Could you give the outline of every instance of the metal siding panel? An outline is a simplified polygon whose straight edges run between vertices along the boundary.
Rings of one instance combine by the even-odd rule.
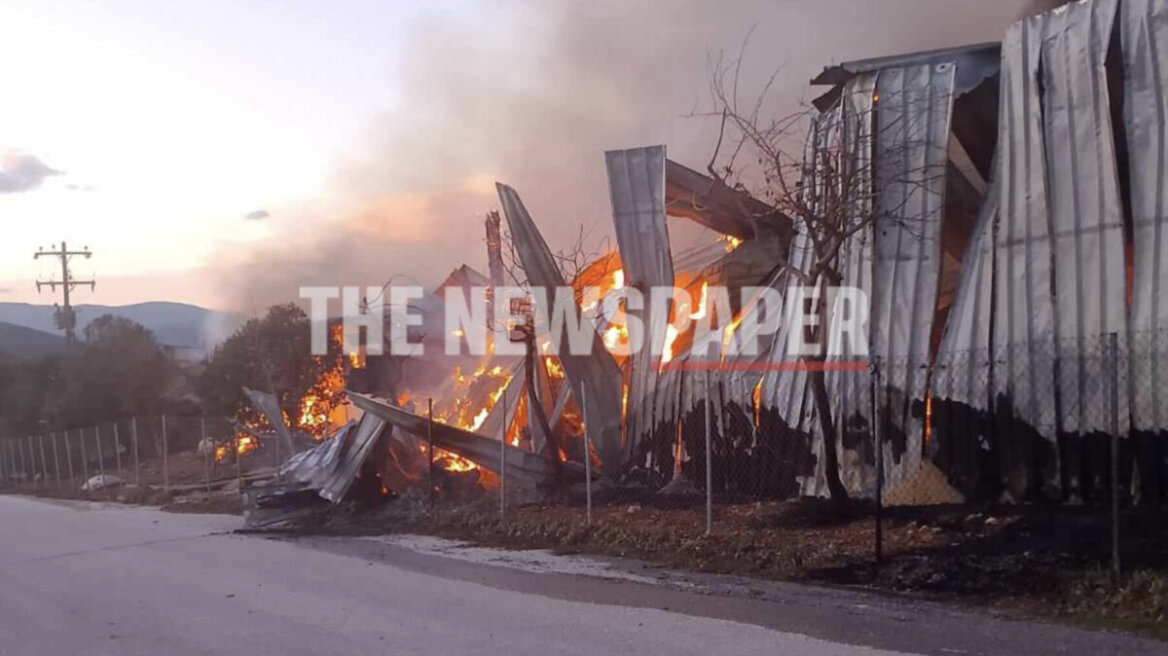
[[[653,287],[672,286],[675,280],[665,212],[665,173],[666,149],[663,145],[650,147],[606,152],[606,161],[613,217],[621,262],[627,284],[648,295]],[[645,328],[645,349],[631,355],[632,365],[630,379],[625,440],[626,457],[631,457],[642,435],[652,429],[652,418],[641,410],[652,403],[652,393],[658,379],[653,367],[652,345],[663,343],[669,318],[666,309],[650,304],[646,310],[629,313],[638,315]]]
[[[877,85],[880,101],[876,109],[876,221],[874,227],[873,293],[871,297],[871,343],[874,355],[882,357],[882,380],[890,389],[891,406],[887,408],[891,422],[907,435],[905,453],[895,454],[891,443],[886,443],[885,476],[890,487],[918,470],[924,422],[910,410],[914,402],[925,401],[929,348],[941,269],[941,235],[955,66],[947,63],[883,71]]]
[[[576,398],[580,398],[580,390],[587,386],[587,410],[586,423],[588,437],[603,463],[606,477],[619,477],[627,462],[622,444],[621,423],[621,399],[622,377],[620,371],[598,335],[594,334],[592,349],[588,355],[574,355],[566,351],[558,354]],[[532,286],[542,288],[550,295],[565,283],[546,244],[515,190],[503,184],[497,184],[499,197],[524,269]],[[545,297],[535,299],[547,308],[551,307],[552,298]],[[561,340],[561,344],[568,344],[567,338]]]

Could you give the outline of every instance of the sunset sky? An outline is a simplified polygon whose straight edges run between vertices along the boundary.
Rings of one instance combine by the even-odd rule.
[[[747,85],[780,70],[773,112],[792,112],[819,92],[805,83],[825,65],[842,60],[999,39],[1026,3],[1021,0],[773,0],[769,2],[485,2],[314,2],[138,1],[5,0],[0,6],[0,60],[4,70],[0,112],[0,301],[54,302],[56,296],[35,293],[34,280],[55,272],[50,262],[32,260],[34,250],[63,240],[95,251],[93,260],[75,262],[76,274],[98,276],[96,292],[80,291],[76,301],[112,304],[167,299],[238,311],[296,297],[299,284],[380,284],[401,273],[430,286],[463,262],[485,269],[481,215],[497,206],[493,184],[498,179],[516,187],[553,246],[563,246],[584,224],[596,248],[610,231],[602,154],[605,149],[666,143],[673,158],[701,169],[708,158],[716,125],[691,116],[706,101],[711,57],[739,48],[748,33]]]

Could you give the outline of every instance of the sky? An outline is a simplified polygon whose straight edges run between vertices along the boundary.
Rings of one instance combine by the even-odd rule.
[[[828,64],[851,59],[997,40],[1029,4],[1024,0],[759,0],[723,2],[590,0],[308,1],[281,2],[106,0],[7,0],[0,6],[0,201],[0,301],[52,303],[57,296],[36,291],[35,281],[60,273],[54,263],[31,254],[64,240],[95,255],[73,261],[74,274],[98,279],[95,291],[79,290],[73,302],[115,305],[164,299],[244,312],[298,297],[299,285],[380,285],[392,279],[433,286],[462,263],[485,270],[482,215],[498,207],[494,181],[514,185],[553,248],[568,247],[583,227],[590,251],[606,248],[612,237],[603,160],[604,150],[665,143],[671,158],[701,170],[709,158],[718,126],[698,116],[708,105],[711,61],[744,48],[743,88],[758,90],[769,75],[777,74],[767,111],[785,116],[822,92],[806,82]]]

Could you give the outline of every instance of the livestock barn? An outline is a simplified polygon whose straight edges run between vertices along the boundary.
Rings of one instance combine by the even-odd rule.
[[[707,286],[731,289],[727,334],[760,323],[766,303],[739,302],[737,289],[767,285],[784,294],[816,266],[816,212],[839,214],[844,238],[832,265],[839,279],[812,282],[861,288],[868,295],[868,354],[849,353],[804,367],[786,354],[787,326],[771,337],[760,355],[691,352],[693,334],[673,330],[671,316],[644,312],[648,339],[665,343],[664,355],[613,356],[602,346],[620,338],[619,327],[599,319],[593,352],[587,356],[549,351],[545,342],[524,363],[487,357],[472,376],[459,369],[444,393],[472,403],[443,419],[433,444],[492,472],[504,457],[519,477],[534,483],[552,476],[579,479],[586,457],[609,483],[665,488],[682,480],[705,486],[704,424],[708,407],[713,436],[711,485],[719,492],[758,496],[872,496],[880,483],[890,503],[936,503],[978,499],[1093,498],[1107,475],[1110,436],[1119,434],[1118,471],[1125,488],[1147,502],[1164,495],[1168,305],[1168,249],[1163,245],[1168,199],[1165,187],[1168,53],[1168,2],[1161,0],[1082,0],[1015,24],[1001,42],[847,63],[829,67],[812,82],[825,90],[815,102],[802,156],[799,215],[667,159],[664,146],[608,152],[606,158],[618,252],[602,258],[568,281],[514,188],[498,185],[510,246],[532,287],[599,285],[606,289],[673,285],[690,292],[693,316],[728,311],[706,303]],[[355,403],[408,435],[421,435],[428,422],[400,402],[408,379],[389,392],[353,396]],[[725,236],[725,248],[670,252],[669,222],[693,220]],[[493,285],[501,284],[498,216],[487,220]]]

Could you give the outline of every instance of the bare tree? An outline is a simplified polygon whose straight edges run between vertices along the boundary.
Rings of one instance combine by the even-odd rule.
[[[810,107],[779,118],[766,118],[766,105],[777,74],[770,76],[760,92],[748,102],[739,101],[744,45],[735,60],[717,59],[711,69],[712,110],[700,115],[719,121],[718,140],[706,169],[718,184],[744,192],[765,203],[792,223],[792,253],[778,252],[776,256],[797,284],[822,288],[838,286],[844,282],[845,253],[859,233],[870,230],[878,221],[897,225],[911,234],[924,234],[914,222],[928,217],[906,218],[910,193],[895,201],[880,195],[880,188],[914,188],[930,194],[929,182],[945,172],[913,165],[912,155],[926,138],[928,107],[908,107],[909,103],[930,101],[907,97],[897,98],[898,111],[876,115],[880,100],[873,85],[845,86],[833,109],[821,113]],[[826,479],[832,498],[841,502],[849,497],[840,477],[836,427],[822,366],[808,366],[807,374],[824,442]],[[817,326],[806,328],[805,341],[822,345],[830,322],[825,294],[814,295],[814,307],[807,309],[818,317]],[[802,357],[809,363],[823,363],[827,356],[822,348],[819,355]],[[742,202],[742,212],[750,216],[750,209]]]

